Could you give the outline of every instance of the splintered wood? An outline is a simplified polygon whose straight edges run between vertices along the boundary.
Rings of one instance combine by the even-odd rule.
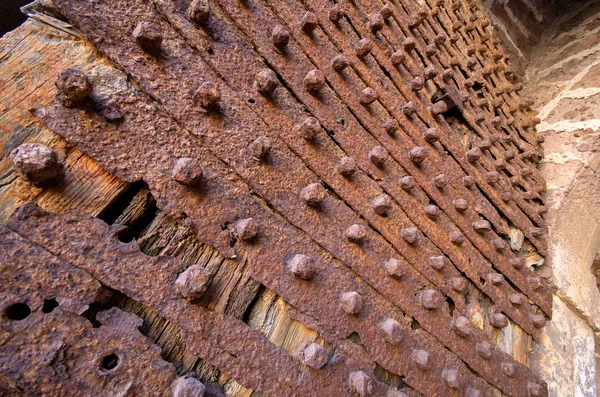
[[[3,303],[0,387],[8,393],[55,393],[63,384],[76,395],[381,396],[547,396],[547,384],[528,368],[523,350],[538,338],[552,308],[552,289],[526,264],[525,255],[547,255],[543,199],[545,182],[536,168],[541,152],[529,101],[519,96],[521,87],[476,1],[395,1],[208,0],[55,0],[29,8],[33,19],[0,42],[9,63],[31,58],[32,68],[19,73],[0,63],[2,88],[13,96],[2,100],[3,170],[7,176],[0,195],[3,240],[11,242],[2,248]],[[25,141],[43,142],[59,153],[65,170],[57,179],[48,177],[49,160],[56,157],[43,146],[18,146]],[[512,331],[515,348],[509,353],[496,346],[503,331]],[[80,275],[68,286],[62,281],[67,273]],[[12,273],[25,271],[29,277],[12,281]],[[52,352],[35,338],[47,338]],[[71,25],[49,16],[62,15]]]

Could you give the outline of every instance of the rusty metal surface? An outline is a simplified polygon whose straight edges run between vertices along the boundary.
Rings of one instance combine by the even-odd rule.
[[[470,103],[458,105],[478,137],[470,144],[492,141],[476,165],[466,160],[465,149],[443,117],[430,114],[431,100],[425,88],[411,89],[410,82],[422,75],[436,23],[428,20],[407,31],[416,12],[411,5],[391,5],[384,14],[398,21],[382,23],[372,16],[379,10],[372,2],[343,3],[345,18],[334,23],[330,18],[330,5],[322,0],[305,4],[289,0],[239,3],[227,0],[214,2],[209,19],[196,26],[186,19],[187,2],[154,1],[160,12],[145,2],[122,4],[109,1],[57,2],[67,17],[165,109],[166,115],[139,91],[117,99],[124,117],[118,123],[105,121],[84,105],[72,110],[57,106],[35,110],[44,123],[86,152],[115,175],[130,181],[143,179],[150,185],[160,208],[193,226],[201,240],[218,248],[225,256],[235,256],[230,241],[240,219],[253,218],[259,226],[258,236],[245,245],[254,277],[283,297],[288,303],[315,319],[322,332],[337,336],[331,342],[343,351],[353,351],[343,339],[357,331],[369,355],[328,377],[332,385],[345,385],[349,370],[368,370],[375,361],[391,372],[403,375],[414,389],[430,396],[450,393],[440,373],[457,367],[464,380],[460,390],[475,386],[490,395],[489,385],[466,370],[465,362],[482,378],[509,395],[526,395],[529,382],[540,383],[527,368],[515,362],[517,374],[511,377],[497,369],[513,359],[497,351],[487,360],[472,347],[487,338],[475,326],[460,337],[452,325],[465,310],[464,295],[453,285],[465,276],[495,303],[497,312],[501,311],[536,338],[540,330],[530,318],[538,309],[551,314],[551,292],[545,284],[531,286],[529,270],[516,270],[511,263],[517,256],[497,244],[508,229],[507,217],[544,253],[543,234],[533,230],[534,223],[543,227],[537,209],[508,184],[507,175],[523,174],[522,187],[530,189],[541,180],[535,171],[522,173],[520,151],[536,149],[512,135],[513,141],[492,139],[491,127],[481,128]],[[267,394],[276,392],[257,379],[256,357],[241,358],[245,365],[230,363],[243,352],[223,353],[204,339],[188,340],[205,359]],[[454,87],[441,80],[440,73],[465,46],[460,40],[434,63],[439,74],[426,82],[428,90],[434,80],[454,98],[460,98],[466,81],[458,71]],[[299,252],[314,255],[318,272],[313,281],[295,281],[281,264]],[[153,24],[161,33],[160,49],[145,53],[130,34],[141,20]],[[196,158],[204,176],[185,187],[171,178],[171,170],[179,158]],[[356,318],[347,318],[337,305],[338,296],[347,291],[360,291],[371,305]],[[454,319],[446,304],[432,311],[423,306],[425,293],[436,287],[456,305]],[[390,64],[389,50],[403,47],[402,36],[415,37],[414,46],[399,69]],[[383,318],[395,318],[401,323],[393,340],[403,343],[392,349],[378,328]],[[500,182],[492,187],[484,177],[508,149],[516,153],[502,164]],[[403,259],[405,273],[399,280],[388,277],[382,265],[391,258]],[[406,352],[427,350],[436,368],[419,369]],[[270,29],[277,23],[290,32],[285,48],[273,46]],[[322,179],[327,189],[303,203],[300,190]],[[370,201],[384,193],[391,197],[386,217],[376,213]],[[354,158],[358,167],[350,178],[339,172],[338,163],[346,156]],[[374,38],[369,53],[355,55],[356,35]],[[341,72],[331,69],[329,61],[338,52],[344,53],[350,65]],[[428,157],[417,166],[407,151],[415,146],[428,147]],[[472,224],[484,217],[495,227],[484,236],[473,230]],[[282,390],[311,390],[299,380],[279,380]],[[416,319],[426,332],[414,332],[400,320],[405,314]],[[255,86],[255,76],[271,67],[279,74],[265,75],[265,89]],[[417,183],[409,192],[396,181],[410,174]],[[423,208],[433,202],[442,210],[434,220]],[[536,305],[513,305],[511,297],[529,297]],[[469,190],[462,182],[467,173],[474,177],[479,186]],[[440,141],[432,141],[421,133],[434,126]],[[511,89],[505,96],[509,107],[519,102]],[[465,15],[443,11],[449,22]],[[386,124],[390,119],[399,122],[392,135]],[[500,270],[512,283],[492,278]],[[311,386],[328,387],[319,375]],[[358,235],[347,231],[353,225],[364,227]],[[257,357],[271,354],[267,344]],[[293,374],[296,364],[283,357]],[[120,284],[127,294],[140,292]],[[305,17],[307,9],[315,13],[314,19]],[[515,197],[504,200],[506,189]],[[455,203],[465,198],[466,208]],[[208,316],[210,322],[227,321]],[[490,101],[502,94],[490,93]]]
[[[97,319],[102,326],[93,327],[91,321],[81,315],[91,303],[99,300],[103,294],[101,284],[87,273],[52,255],[43,249],[0,225],[0,270],[1,274],[0,291],[2,295],[2,317],[0,321],[0,383],[12,393],[23,392],[27,395],[63,395],[67,389],[70,396],[104,395],[108,396],[139,395],[167,396],[171,381],[175,378],[175,368],[160,357],[160,349],[138,331],[141,321],[138,317],[115,308],[97,314]],[[53,298],[56,305],[49,305]]]

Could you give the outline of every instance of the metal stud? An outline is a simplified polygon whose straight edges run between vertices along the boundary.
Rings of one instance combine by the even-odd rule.
[[[453,231],[449,233],[449,238],[452,243],[456,245],[461,245],[464,243],[465,239],[464,234],[459,231]]]
[[[433,256],[429,257],[428,261],[430,265],[430,266],[439,271],[440,271],[449,264],[449,259],[442,255],[440,256]]]
[[[255,220],[252,218],[248,218],[244,219],[241,219],[235,222],[234,227],[236,237],[242,240],[247,241],[254,239],[258,233],[258,227]]]
[[[363,301],[362,297],[358,292],[354,291],[343,293],[340,299],[340,305],[343,311],[348,314],[354,315],[358,313],[362,310],[363,305]]]
[[[387,275],[393,278],[399,279],[403,277],[406,273],[406,263],[396,258],[392,258],[382,264]]]
[[[179,274],[175,282],[175,286],[179,294],[185,298],[191,300],[195,300],[201,298],[208,288],[210,281],[212,277],[210,273],[198,265],[192,265],[183,272]]]
[[[420,293],[420,299],[422,304],[425,308],[429,310],[433,310],[437,309],[441,306],[443,299],[440,293],[436,290],[428,289],[430,290],[425,290]]]
[[[349,241],[356,244],[360,244],[365,237],[366,237],[367,231],[366,227],[362,225],[358,224],[354,224],[349,227],[345,232],[345,236],[348,240]]]
[[[504,314],[500,313],[492,313],[487,317],[489,317],[489,321],[491,325],[497,328],[503,328],[507,327],[509,323],[508,319]]]
[[[387,160],[389,156],[388,152],[385,148],[381,146],[378,146],[369,151],[368,156],[370,160],[374,165],[378,167],[382,167]]]
[[[359,96],[359,102],[363,105],[367,105],[372,103],[378,99],[378,95],[374,89],[370,87],[365,87],[361,92]]]
[[[371,52],[372,48],[372,44],[371,40],[367,38],[362,38],[364,39],[359,40],[355,47],[355,51],[356,55],[360,58],[363,58]]]
[[[316,343],[311,343],[303,349],[300,353],[300,358],[303,363],[315,369],[320,369],[326,364],[328,359],[326,350],[320,345]]]
[[[424,211],[427,217],[433,220],[438,218],[441,214],[441,212],[438,206],[434,205],[428,205],[424,207]]]
[[[312,258],[306,255],[301,254],[297,254],[292,257],[286,262],[287,269],[296,277],[305,280],[309,280],[313,278],[316,271],[316,267],[314,262]]]
[[[412,352],[411,357],[413,361],[417,366],[420,370],[425,370],[429,369],[429,355],[427,351],[423,350],[416,350]]]
[[[274,71],[270,69],[264,69],[258,73],[255,78],[255,84],[256,88],[260,94],[265,95],[270,95],[275,89],[279,85],[279,81]]]
[[[315,14],[312,13],[307,11],[303,16],[300,21],[300,25],[302,30],[306,33],[310,33],[316,29],[318,25],[318,19]]]
[[[409,153],[409,158],[413,163],[418,164],[422,163],[426,158],[427,156],[427,149],[423,147],[417,146],[411,149]]]
[[[379,328],[387,342],[393,345],[397,345],[402,339],[402,327],[399,322],[394,319],[390,318],[386,318],[379,324]]]
[[[341,158],[336,168],[339,173],[345,177],[349,178],[350,177],[356,172],[357,168],[356,164],[354,159],[350,157],[345,157]]]
[[[314,117],[307,117],[298,128],[301,136],[306,140],[309,141],[313,140],[321,129],[321,126],[318,120]]]
[[[489,342],[485,341],[476,344],[476,349],[478,353],[482,358],[489,359],[491,358],[493,354],[493,350],[494,350],[492,346]]]
[[[350,388],[360,396],[362,397],[371,395],[374,387],[372,379],[365,372],[361,371],[358,371],[350,373],[349,378],[349,382]]]
[[[178,159],[178,160],[173,168],[171,176],[174,180],[180,184],[191,187],[196,186],[199,184],[203,176],[203,171],[200,163],[196,160],[192,158],[186,157]]]
[[[419,240],[420,236],[419,229],[415,227],[408,227],[410,228],[405,228],[401,230],[401,237],[409,244],[414,244]]]
[[[331,64],[332,68],[338,73],[342,72],[345,68],[349,66],[349,62],[343,54],[338,55],[332,59]]]
[[[273,29],[271,35],[271,39],[275,47],[281,50],[286,47],[289,41],[289,32],[281,25],[276,25]]]
[[[458,371],[454,369],[444,369],[442,372],[442,377],[447,386],[454,389],[458,389],[460,386],[460,375]]]
[[[187,11],[187,16],[189,20],[199,25],[204,25],[208,22],[210,14],[210,5],[208,0],[193,0],[190,5]]]
[[[415,188],[416,184],[414,177],[410,176],[406,176],[399,179],[398,182],[400,186],[403,190],[408,192]]]
[[[382,216],[387,216],[392,207],[392,201],[390,197],[386,194],[381,194],[373,199],[371,202],[371,206],[376,214]]]
[[[304,201],[306,205],[313,207],[319,207],[325,199],[326,195],[325,189],[323,187],[320,183],[313,183],[303,188],[300,193],[300,198]]]
[[[456,318],[455,318],[452,323],[452,330],[458,335],[464,338],[468,337],[472,334],[472,330],[470,328],[470,322],[468,318],[464,316],[460,316]]]
[[[149,53],[154,54],[158,53],[162,44],[163,38],[158,27],[151,23],[146,21],[141,21],[134,30],[132,34],[139,46],[145,51]]]
[[[323,73],[320,70],[316,69],[308,72],[303,81],[304,87],[306,91],[312,94],[315,94],[322,89],[325,85],[325,78]]]

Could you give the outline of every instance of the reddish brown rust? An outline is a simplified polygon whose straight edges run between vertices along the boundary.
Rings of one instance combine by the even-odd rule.
[[[192,187],[197,185],[201,182],[203,175],[203,171],[201,166],[197,160],[193,158],[188,157],[184,157],[177,160],[171,174],[173,179],[177,182],[183,185]]]
[[[180,274],[175,281],[175,285],[180,295],[187,299],[193,300],[201,298],[208,288],[211,277],[211,274],[199,266],[193,265]]]
[[[59,99],[67,106],[73,106],[81,102],[89,96],[92,92],[92,85],[83,71],[77,69],[69,68],[58,72],[55,82],[56,87],[59,91]]]
[[[153,54],[157,54],[160,50],[162,43],[163,39],[162,35],[157,27],[151,23],[146,21],[141,21],[132,32],[133,37],[134,37],[139,45],[147,52]]]
[[[347,292],[342,295],[340,299],[340,305],[342,309],[345,312],[353,315],[359,313],[362,309],[363,305],[363,301],[361,295],[355,291],[350,291],[352,292]]]
[[[302,362],[311,367],[315,369],[319,369],[323,367],[327,363],[328,357],[326,350],[320,345],[316,343],[311,343],[303,349],[300,354],[300,358]]]
[[[63,166],[59,158],[57,153],[48,147],[40,143],[25,143],[14,149],[9,153],[9,157],[16,173],[24,179],[34,184],[40,184],[57,177],[63,173]]]

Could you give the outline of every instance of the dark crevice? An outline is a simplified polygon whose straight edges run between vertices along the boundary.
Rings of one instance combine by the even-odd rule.
[[[103,209],[97,217],[110,225],[112,225],[131,203],[133,199],[143,188],[148,186],[142,181],[136,181],[128,186],[128,187]]]

